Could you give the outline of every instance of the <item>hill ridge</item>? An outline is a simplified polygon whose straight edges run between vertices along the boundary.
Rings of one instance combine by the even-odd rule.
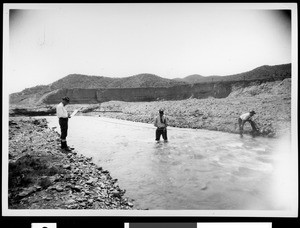
[[[39,85],[22,90],[21,92],[13,93],[9,95],[10,103],[16,103],[28,101],[32,102],[51,92],[62,89],[98,89],[121,88],[168,88],[176,86],[196,84],[199,83],[215,82],[230,81],[242,81],[263,80],[276,81],[291,77],[291,63],[289,64],[283,64],[271,66],[267,65],[264,65],[243,73],[225,76],[202,76],[198,74],[189,75],[182,79],[169,79],[161,77],[155,74],[147,73],[142,73],[126,77],[122,77],[114,78],[102,76],[87,75],[76,73],[70,74],[62,78],[47,85]]]
[[[274,80],[278,80],[283,79],[287,77],[291,77],[291,63],[287,63],[289,64],[270,65],[263,65],[259,67],[257,67],[252,70],[247,71],[242,73],[233,74],[224,76],[219,76],[215,75],[209,76],[203,76],[199,75],[200,77],[195,76],[198,74],[193,74],[185,77],[181,80],[179,81],[184,81],[192,84],[197,83],[207,82],[228,81],[232,80],[233,81],[237,81],[261,79],[274,78]]]

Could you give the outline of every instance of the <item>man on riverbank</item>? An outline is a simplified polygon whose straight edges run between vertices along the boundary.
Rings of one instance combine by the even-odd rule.
[[[67,146],[67,142],[66,140],[68,128],[68,118],[72,117],[68,113],[65,107],[65,106],[69,104],[70,100],[68,97],[64,97],[63,99],[62,97],[62,102],[57,105],[56,110],[57,116],[59,119],[59,123],[61,131],[61,138],[60,136],[61,142],[61,149],[63,149],[66,151],[71,151],[72,149]]]
[[[161,134],[165,142],[166,140],[167,142],[167,120],[165,116],[164,117],[164,112],[161,108],[159,111],[159,116],[156,117],[154,122],[154,126],[157,127],[156,132],[156,141],[159,141],[160,139]]]
[[[239,118],[238,120],[239,128],[240,135],[243,136],[243,128],[245,123],[248,122],[249,122],[252,128],[252,133],[254,136],[254,133],[258,133],[258,130],[255,123],[252,119],[252,117],[257,113],[254,111],[250,111],[250,112],[242,114]]]

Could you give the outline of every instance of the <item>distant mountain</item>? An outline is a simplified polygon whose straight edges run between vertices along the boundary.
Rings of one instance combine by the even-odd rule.
[[[205,77],[197,74],[191,75],[184,78],[169,79],[163,78],[153,74],[149,74],[145,73],[123,78],[113,78],[101,76],[91,76],[79,74],[71,74],[48,85],[40,85],[33,87],[24,89],[23,91],[16,93],[10,94],[10,104],[23,104],[34,103],[42,97],[61,89],[72,89],[77,88],[86,89],[109,88],[147,88],[169,87],[192,84],[210,82],[230,81],[261,80],[281,80],[291,77],[291,64],[283,64],[281,65],[270,66],[266,65],[262,66],[250,71],[238,74],[226,76],[209,76]]]
[[[222,77],[223,76],[202,76],[198,74],[192,74],[194,75],[190,75],[183,78],[174,78],[173,80],[179,81],[181,82],[185,82],[189,84],[193,84],[207,82],[211,82],[213,81],[212,78],[216,78],[218,80],[214,80],[216,81],[220,81]]]
[[[185,85],[189,83],[182,81],[181,82],[170,79],[163,78],[153,74],[148,74],[144,73],[128,77],[120,78],[113,78],[101,76],[91,76],[79,74],[71,74],[48,85],[41,85],[29,88],[27,88],[20,92],[10,94],[10,103],[26,103],[30,103],[43,95],[55,90],[62,89],[66,89],[81,88],[86,89],[109,88],[136,88],[159,87],[170,87],[180,85]]]
[[[47,85],[38,85],[38,86],[27,88],[20,92],[10,94],[9,97],[9,102],[12,104],[24,103],[28,104],[29,103],[33,103],[30,101],[34,101],[33,102],[43,95],[52,91],[51,87]]]
[[[56,89],[69,88],[67,89],[76,88],[83,88],[87,89],[98,88],[138,88],[143,87],[141,88],[150,87],[169,87],[186,84],[186,82],[180,82],[170,79],[163,78],[153,74],[140,74],[128,77],[120,78],[114,78],[99,76],[90,76],[78,74],[71,74],[67,76],[57,81],[56,81],[49,85],[52,89]]]
[[[79,74],[70,74],[54,82],[49,85],[54,91],[54,89],[71,88],[84,88],[88,89],[105,87],[113,81],[113,78],[106,77],[100,76],[91,76]]]
[[[203,76],[195,74],[194,75],[190,75],[182,79],[182,81],[186,82],[190,84],[202,83],[207,82],[213,82],[222,81],[222,79],[224,80],[223,78],[227,76]]]
[[[228,81],[233,81],[254,80],[272,79],[277,80],[282,79],[287,77],[291,77],[291,64],[283,64],[281,65],[270,66],[266,65],[254,69],[250,71],[238,74],[231,75],[225,76],[206,76],[206,77],[196,74],[187,76],[179,81],[184,81],[191,84],[207,82]]]
[[[205,77],[198,74],[192,74],[194,75],[190,75],[184,78],[183,77],[183,81],[185,81],[189,83],[197,83],[203,81],[205,81]]]

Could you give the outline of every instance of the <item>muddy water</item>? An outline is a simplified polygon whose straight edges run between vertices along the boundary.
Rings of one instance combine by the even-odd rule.
[[[117,178],[120,187],[126,190],[126,195],[134,199],[137,206],[144,209],[183,210],[244,210],[270,210],[281,209],[287,205],[279,204],[276,195],[279,186],[287,189],[287,185],[280,185],[278,177],[279,169],[278,163],[282,158],[282,151],[278,151],[279,140],[259,137],[255,138],[246,135],[242,138],[235,134],[204,130],[168,128],[169,143],[162,142],[158,143],[154,142],[155,129],[152,125],[113,119],[87,116],[75,116],[69,120],[68,144],[74,146],[80,153],[93,158],[94,163],[110,171],[113,178]],[[55,127],[59,130],[57,117],[47,117],[50,127]],[[290,149],[284,146],[285,154],[290,154]]]

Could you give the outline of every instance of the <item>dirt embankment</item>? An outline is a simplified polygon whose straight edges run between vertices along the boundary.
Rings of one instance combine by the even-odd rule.
[[[202,99],[191,99],[176,101],[135,102],[128,102],[112,101],[103,103],[100,105],[93,105],[89,106],[90,114],[133,121],[149,123],[153,123],[155,117],[158,113],[159,108],[163,108],[167,117],[168,117],[170,126],[185,128],[193,128],[215,130],[234,133],[239,133],[237,120],[240,115],[254,109],[257,113],[253,118],[257,125],[262,136],[275,137],[290,133],[291,126],[291,79],[284,79],[286,80],[259,84],[254,83],[248,87],[238,86],[234,88],[232,93],[226,98],[218,99],[214,98]],[[251,132],[251,125],[246,123],[244,129],[246,134]],[[74,105],[73,108],[81,106],[79,105]]]
[[[75,150],[69,153],[63,152],[60,148],[60,144],[59,135],[53,130],[48,128],[46,120],[42,119],[11,117],[9,120],[9,191],[8,195],[9,209],[121,209],[128,210],[134,208],[132,201],[125,196],[125,191],[120,188],[117,181],[110,176],[109,172],[94,164],[91,159],[78,154]]]

